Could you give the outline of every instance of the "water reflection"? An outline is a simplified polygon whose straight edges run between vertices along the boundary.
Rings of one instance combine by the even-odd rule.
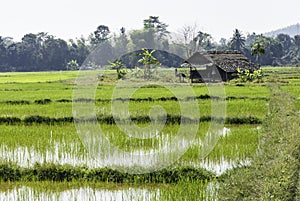
[[[160,195],[159,189],[153,190],[133,188],[118,190],[94,189],[88,187],[84,187],[76,189],[67,190],[59,192],[45,192],[25,186],[16,187],[11,190],[4,192],[0,192],[0,201],[61,201],[117,201],[121,201],[144,200],[142,201],[158,200]]]
[[[64,165],[65,164],[70,164],[74,166],[80,166],[85,165],[90,168],[96,168],[109,166],[114,165],[126,165],[123,159],[112,161],[106,160],[108,161],[103,160],[101,164],[91,158],[86,154],[78,154],[75,152],[69,152],[65,150],[61,150],[62,146],[58,143],[55,143],[54,150],[47,150],[43,153],[37,150],[33,147],[18,147],[14,149],[10,149],[5,145],[0,146],[0,161],[7,161],[12,162],[22,167],[32,167],[36,162],[41,164],[46,163],[52,163]],[[183,165],[197,167],[201,167],[209,170],[215,172],[218,176],[227,170],[232,168],[238,164],[248,164],[250,160],[244,159],[243,161],[235,159],[232,160],[221,157],[217,159],[210,159],[206,158],[202,160],[195,162],[189,162],[187,161],[183,162]],[[137,150],[134,154],[139,153]],[[124,164],[119,164],[122,162]],[[147,162],[144,163],[147,165]]]
[[[226,171],[238,166],[245,165],[249,165],[251,161],[249,159],[237,160],[238,159],[232,160],[227,159],[224,157],[219,157],[221,158],[212,160],[207,158],[202,160],[198,162],[184,162],[184,165],[195,167],[200,167],[216,173],[217,176],[219,176],[225,172]]]
[[[0,145],[0,161],[7,161],[15,163],[22,167],[31,167],[37,163],[43,164],[44,163],[51,163],[64,165],[65,164],[69,164],[73,166],[86,166],[89,168],[96,168],[116,166],[120,166],[129,167],[129,164],[134,164],[131,160],[135,157],[129,158],[121,155],[115,156],[112,158],[104,158],[100,160],[94,160],[84,148],[83,150],[79,143],[67,143],[63,140],[57,141],[50,139],[49,146],[43,149],[39,149],[39,147],[33,147],[19,146],[12,148],[4,144]],[[229,159],[222,156],[221,157],[212,159],[207,158],[180,162],[180,165],[204,168],[214,172],[218,175],[220,175],[227,170],[232,168],[241,163],[246,164],[250,163],[247,159],[241,160],[237,159],[239,158]],[[130,156],[152,154],[156,149],[139,149],[137,150],[131,150]],[[144,160],[139,162],[145,167],[151,166],[151,160],[147,157],[140,157]],[[224,136],[231,135],[231,129],[224,127],[224,129],[220,131],[219,135]],[[160,142],[167,142],[172,140],[170,135],[165,134],[161,136]],[[203,142],[199,139],[195,139],[193,147],[201,147]],[[183,138],[181,143],[186,143]],[[167,146],[165,145],[159,145],[160,146]]]

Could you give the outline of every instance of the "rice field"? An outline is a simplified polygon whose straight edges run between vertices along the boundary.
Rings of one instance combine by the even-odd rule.
[[[299,86],[300,74],[297,68],[283,68],[265,67],[267,76],[264,83],[238,83],[232,82],[223,84],[226,97],[210,96],[209,87],[204,84],[195,84],[191,86],[194,97],[187,96],[184,87],[170,84],[168,88],[156,85],[122,87],[116,90],[114,82],[97,83],[94,100],[77,100],[73,98],[77,72],[0,73],[0,200],[175,200],[218,200],[218,178],[227,171],[242,164],[246,165],[251,163],[251,157],[255,154],[260,143],[262,122],[269,111],[270,86],[275,82],[296,99],[296,107],[300,110]],[[91,126],[100,129],[104,140],[98,145],[93,145],[98,151],[108,153],[96,155],[87,145],[85,137],[92,134],[79,134],[82,128]],[[82,104],[90,102],[97,120],[76,124],[73,108],[74,104]],[[220,99],[226,102],[225,116],[215,108]],[[199,108],[185,113],[182,118],[182,107],[194,103]],[[165,120],[163,124],[157,123],[152,127],[152,119]],[[159,162],[164,163],[156,172],[153,168]],[[135,91],[129,99],[126,94],[129,90]],[[158,151],[162,153],[158,161],[155,157]],[[119,152],[113,152],[112,146],[117,147]],[[41,177],[44,169],[49,175]],[[129,174],[132,169],[140,174]],[[182,137],[177,137],[182,131]],[[173,164],[167,164],[171,160]]]

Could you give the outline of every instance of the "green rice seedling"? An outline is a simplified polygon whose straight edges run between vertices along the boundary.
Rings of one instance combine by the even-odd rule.
[[[216,200],[217,198],[217,193],[215,189],[215,187],[216,189],[218,184],[214,182],[202,181],[197,181],[193,182],[189,181],[183,181],[181,182],[161,189],[161,193],[159,199],[160,200],[189,200],[193,201],[202,200]]]
[[[53,103],[43,104],[37,104],[15,105],[0,103],[1,117],[16,117],[24,119],[25,117],[32,116],[47,116],[51,118],[53,118],[72,117],[72,107],[71,103],[57,103],[51,102]]]
[[[177,183],[181,181],[208,181],[214,178],[214,173],[201,168],[186,167],[168,168],[162,169],[151,173],[133,174],[125,173],[114,169],[110,167],[98,168],[94,168],[90,169],[85,166],[81,166],[61,165],[50,163],[41,164],[37,163],[31,167],[25,168],[18,166],[13,163],[0,163],[0,180],[5,182],[10,181],[12,182],[17,181],[27,182],[25,181],[42,181],[65,182],[74,181],[97,182],[129,183]],[[139,169],[143,167],[135,167]]]
[[[20,200],[24,201],[39,200],[51,200],[55,201],[64,200],[99,200],[108,201],[121,199],[125,201],[136,200],[158,200],[160,194],[159,187],[162,187],[162,185],[152,186],[145,186],[115,185],[110,185],[107,183],[94,184],[96,183],[88,184],[84,184],[69,182],[35,182],[25,183],[23,182],[10,185],[10,188],[2,192],[0,190],[0,196],[3,201],[15,201]]]
[[[82,101],[93,103],[93,100],[72,100],[76,72],[42,72],[40,73],[0,73],[0,90],[4,95],[0,95],[0,161],[3,180],[23,180],[25,184],[32,180],[36,180],[37,186],[44,184],[38,180],[48,180],[61,181],[62,185],[77,183],[79,188],[85,185],[92,185],[114,186],[116,181],[125,186],[132,185],[134,189],[145,184],[151,184],[158,189],[152,199],[169,200],[175,198],[181,200],[206,200],[215,199],[218,193],[219,183],[211,180],[217,175],[220,179],[225,171],[231,169],[236,172],[236,166],[252,164],[253,155],[257,152],[258,142],[261,135],[260,124],[268,112],[267,106],[271,94],[266,84],[246,83],[241,85],[234,83],[224,83],[226,94],[226,118],[222,120],[218,113],[211,115],[212,103],[220,98],[211,96],[205,84],[195,84],[191,85],[196,97],[186,97],[184,88],[170,83],[170,90],[158,85],[144,85],[140,82],[136,85],[121,87],[115,95],[115,82],[108,77],[105,82],[99,82],[94,103],[99,125],[107,139],[123,151],[142,154],[165,147],[171,151],[170,141],[175,138],[180,126],[187,130],[187,135],[195,121],[186,117],[182,117],[179,101],[187,102],[197,99],[200,111],[200,124],[192,144],[173,166],[158,172],[142,175],[132,175],[116,171],[117,164],[121,170],[127,164],[119,163],[125,158],[116,158],[110,161],[113,165],[107,163],[99,164],[91,156],[78,135],[73,121],[72,106],[72,101]],[[141,135],[153,135],[153,138],[143,139],[132,137],[133,128],[126,118],[122,120],[126,127],[116,125],[115,118],[129,117],[121,112],[128,112],[133,124],[140,128],[146,128],[151,124],[151,120],[161,120],[159,115],[150,116],[151,110],[159,104],[166,112],[167,121],[161,129],[151,129],[144,133],[135,133]],[[299,102],[298,77],[294,68],[278,69],[269,68],[266,73],[268,74],[267,83],[276,73],[281,81],[282,89],[292,94],[296,101],[296,108],[300,109]],[[203,145],[208,134],[208,128],[213,125],[211,121],[218,122],[224,121],[228,123],[219,132],[220,137],[209,154],[203,159]],[[25,191],[22,195],[21,200],[33,192],[31,189],[22,187]],[[125,96],[129,88],[136,91],[131,97]],[[134,167],[137,172],[142,172],[147,166]],[[88,189],[83,190],[88,196],[97,191]],[[133,199],[133,195],[126,191],[122,195],[125,199],[128,194]],[[111,105],[116,100],[118,108],[111,109]],[[204,168],[210,172],[209,177],[202,177],[206,174]],[[172,93],[173,89],[179,94],[179,98]],[[75,195],[77,191],[71,189],[70,193]],[[128,104],[128,111],[121,109]],[[43,199],[48,197],[42,193]],[[59,198],[60,192],[55,195]]]
[[[247,125],[235,126],[227,125],[224,127],[222,135],[207,157],[201,159],[201,155],[203,151],[201,148],[201,142],[205,139],[205,135],[200,135],[194,140],[195,144],[189,148],[179,162],[179,164],[189,164],[198,167],[200,166],[205,167],[219,174],[223,173],[226,170],[232,168],[240,162],[246,161],[250,158],[255,154],[258,147],[259,141],[259,131],[256,126],[251,125]]]
[[[77,75],[76,71],[56,71],[51,72],[32,72],[12,73],[1,73],[0,76],[0,83],[13,83],[11,82],[18,83],[28,83],[47,82],[60,81],[64,80],[75,79]]]

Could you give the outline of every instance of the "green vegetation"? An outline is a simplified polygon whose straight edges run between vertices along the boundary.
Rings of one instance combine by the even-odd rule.
[[[204,169],[187,167],[175,168],[171,169],[169,168],[153,172],[154,173],[134,174],[124,173],[114,169],[110,168],[100,168],[88,169],[87,167],[81,166],[74,167],[70,165],[42,164],[44,165],[36,164],[30,168],[22,168],[13,164],[5,163],[0,165],[0,175],[1,181],[7,182],[18,181],[26,182],[31,181],[54,181],[58,182],[69,181],[94,182],[103,182],[128,183],[175,183],[181,181],[208,181],[214,178],[214,174]],[[139,168],[136,169],[139,171]]]
[[[149,153],[162,147],[162,145],[171,141],[181,126],[188,134],[190,128],[196,123],[200,122],[193,143],[181,157],[172,166],[152,173],[135,174],[123,173],[119,157],[108,163],[100,164],[91,156],[78,135],[73,121],[72,108],[73,102],[93,103],[91,99],[72,100],[73,84],[77,73],[73,71],[64,72],[18,73],[0,73],[0,101],[0,197],[12,192],[21,196],[25,187],[25,194],[36,191],[36,196],[43,191],[39,186],[49,189],[52,184],[56,186],[66,186],[66,188],[57,188],[48,192],[72,192],[82,188],[90,196],[89,188],[98,191],[105,190],[111,192],[120,190],[125,197],[131,191],[142,197],[144,189],[153,200],[197,200],[201,199],[216,200],[219,195],[219,200],[277,200],[292,200],[298,194],[299,156],[298,149],[299,141],[295,138],[299,132],[299,115],[300,105],[299,96],[300,74],[297,68],[288,67],[284,68],[262,67],[265,74],[263,83],[233,81],[224,84],[226,95],[226,114],[225,119],[211,114],[212,102],[222,100],[220,96],[211,96],[205,84],[193,84],[194,97],[185,96],[184,87],[170,84],[170,89],[157,85],[147,85],[139,88],[139,83],[121,88],[113,99],[110,99],[114,91],[114,85],[118,74],[114,71],[107,72],[115,78],[108,81],[99,81],[95,99],[95,109],[100,127],[103,131],[103,135],[122,150],[134,153]],[[143,139],[129,137],[125,131],[120,129],[113,118],[111,105],[114,101],[121,110],[128,103],[131,120],[139,127],[144,128],[151,123],[149,113],[153,106],[159,105],[165,109],[167,115],[164,127],[156,133],[155,138]],[[219,133],[220,137],[216,145],[206,158],[202,158],[203,141],[208,135],[211,124],[226,121]],[[196,120],[189,117],[181,117],[180,101],[187,103],[196,99],[200,112],[200,119]],[[124,95],[129,86],[137,90],[129,99]],[[135,166],[137,172],[142,172],[146,166]],[[269,88],[276,81],[280,86],[280,91],[275,87]],[[170,90],[174,90],[183,96],[176,97]],[[174,75],[171,69],[165,71]],[[143,192],[137,192],[141,187]],[[122,120],[122,114],[118,117]],[[124,123],[129,119],[123,119]],[[131,125],[127,125],[129,130]]]
[[[229,171],[224,175],[222,176],[223,186],[221,189],[220,196],[223,200],[296,200],[299,190],[299,176],[300,170],[299,166],[300,162],[299,153],[299,143],[300,143],[298,135],[300,130],[299,127],[300,122],[299,117],[294,106],[294,102],[292,97],[276,88],[273,88],[270,104],[270,111],[263,124],[263,133],[260,146],[259,145],[258,154],[253,157],[251,161],[251,165],[242,167]]]
[[[263,45],[259,42],[255,42],[252,47],[251,49],[252,55],[257,57],[258,68],[259,66],[259,69],[261,65],[260,58],[261,55],[265,54],[265,50]]]
[[[252,74],[249,70],[245,70],[241,71],[239,68],[238,70],[238,78],[239,78],[241,82],[253,81],[262,82],[262,79],[264,75],[262,69],[254,70]]]
[[[127,30],[123,27],[116,33],[112,33],[109,26],[103,24],[96,27],[87,38],[82,36],[78,38],[67,41],[48,34],[48,31],[36,33],[29,33],[24,35],[20,42],[11,40],[13,38],[0,36],[0,72],[46,71],[67,70],[75,70],[80,67],[87,68],[109,65],[109,61],[115,62],[122,57],[122,62],[127,65],[127,69],[137,67],[135,51],[144,48],[155,50],[162,50],[155,55],[160,62],[165,66],[172,67],[179,67],[183,59],[186,59],[198,51],[206,50],[236,50],[241,52],[247,57],[259,65],[274,65],[278,66],[287,65],[299,66],[300,62],[299,52],[300,40],[300,35],[291,36],[287,34],[279,34],[273,37],[269,37],[254,33],[244,36],[240,30],[235,29],[232,37],[229,39],[222,38],[219,43],[215,42],[210,34],[205,32],[195,25],[185,25],[176,33],[171,33],[168,29],[168,25],[160,20],[159,16],[149,16],[149,18],[143,20],[141,24],[143,28],[135,30]],[[123,77],[124,71],[119,71],[119,77]],[[91,58],[97,54],[98,59]],[[84,62],[87,60],[91,62]]]
[[[149,50],[145,48],[143,48],[141,53],[140,53],[136,56],[142,56],[142,58],[138,60],[138,62],[143,64],[144,72],[144,79],[148,79],[152,78],[153,74],[154,74],[156,69],[150,69],[154,67],[157,68],[158,64],[159,66],[160,64],[159,60],[152,54],[156,51],[154,50],[153,50],[149,52]]]
[[[110,62],[109,61],[110,65],[109,67],[113,69],[116,69],[117,73],[117,78],[120,79],[124,78],[124,76],[125,76],[127,72],[125,68],[126,66],[122,63],[121,59],[119,59],[115,62]]]

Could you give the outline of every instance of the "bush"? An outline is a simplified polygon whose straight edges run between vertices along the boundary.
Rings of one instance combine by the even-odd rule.
[[[251,82],[253,81],[262,82],[262,78],[265,76],[262,70],[262,69],[255,70],[252,72],[249,71],[251,70],[240,70],[238,67],[238,79],[242,82]]]

